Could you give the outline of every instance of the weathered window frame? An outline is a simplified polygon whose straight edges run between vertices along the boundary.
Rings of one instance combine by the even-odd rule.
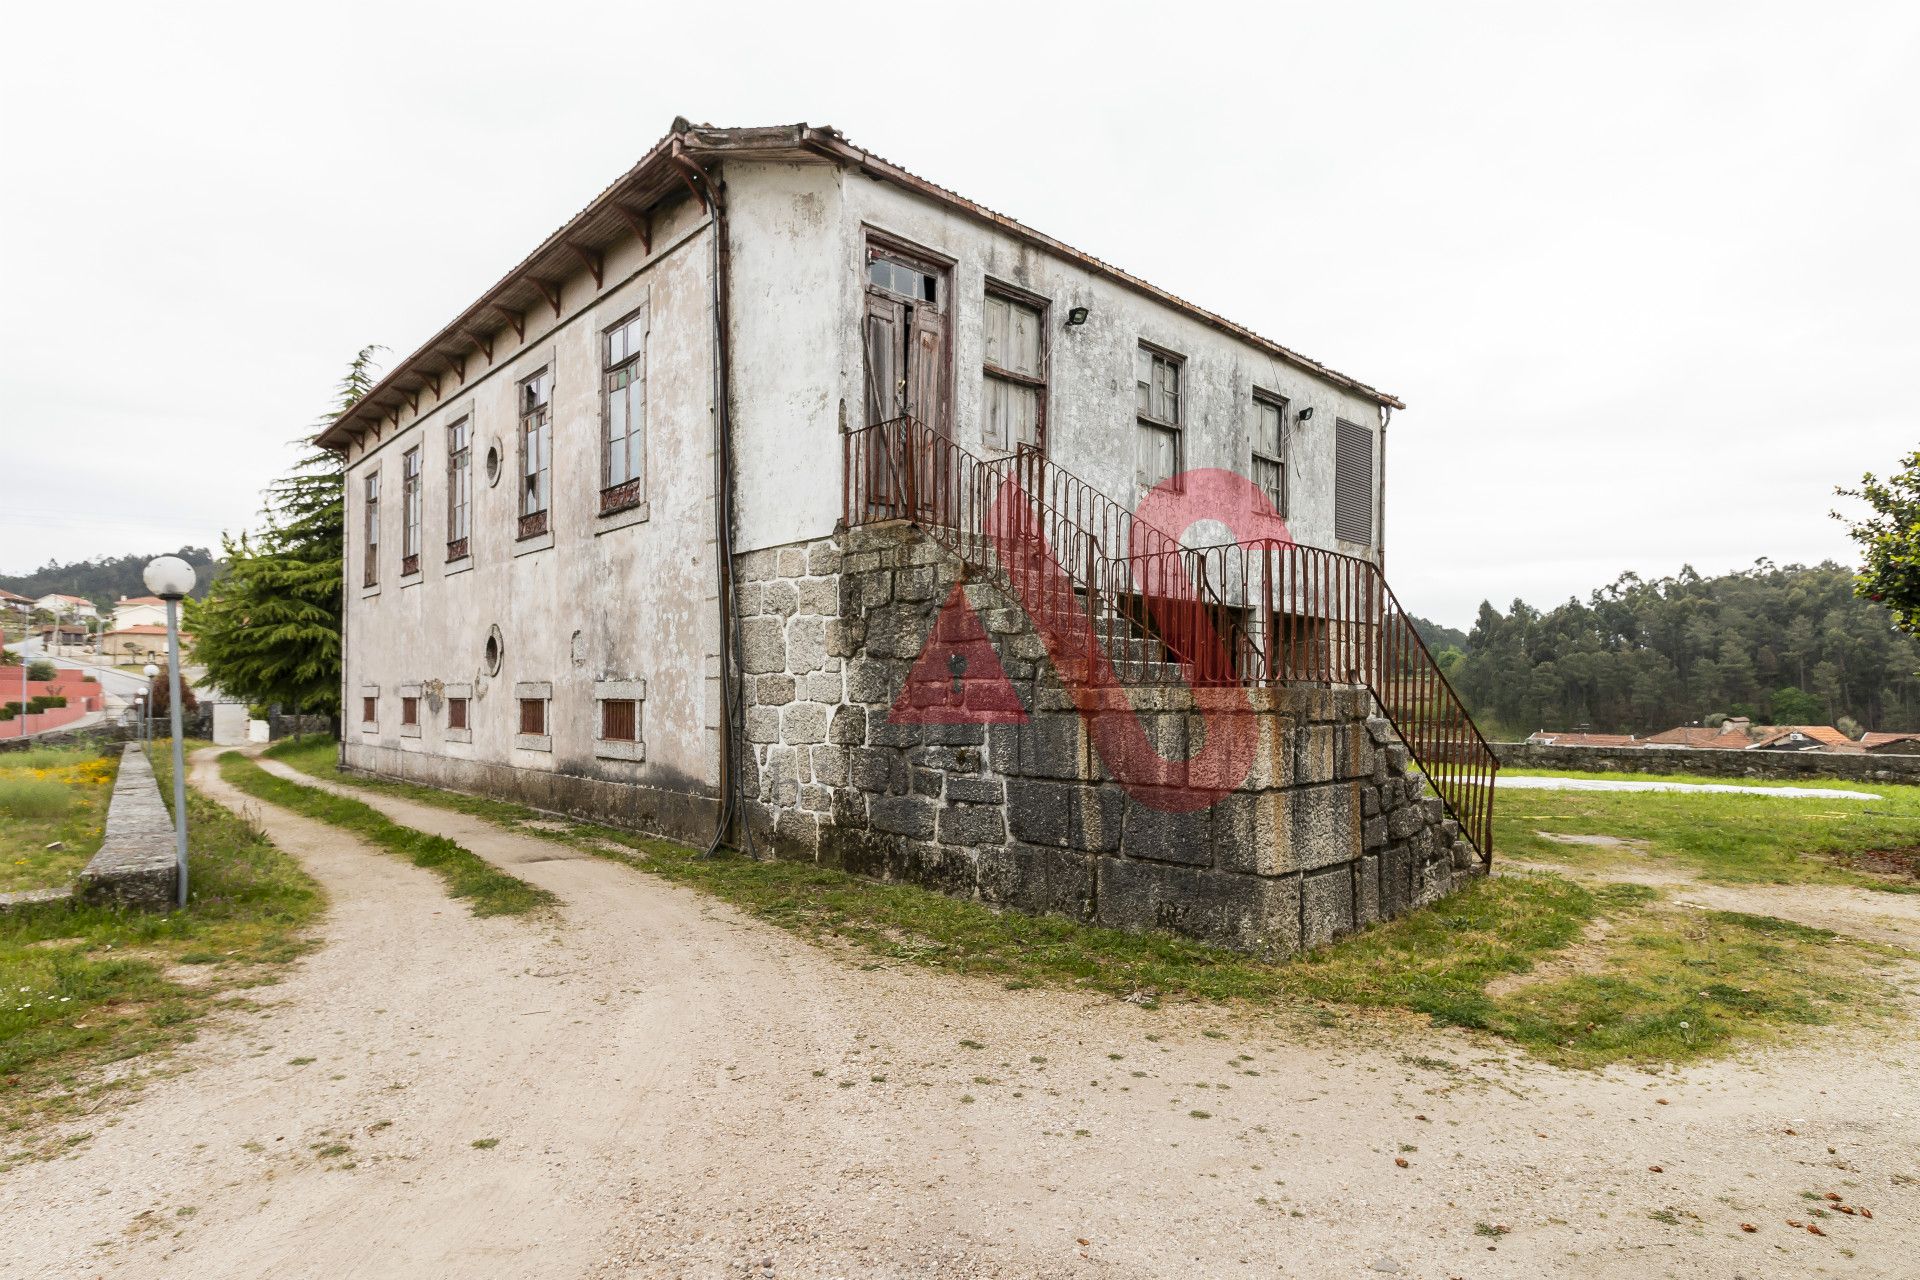
[[[1252,395],[1254,418],[1250,435],[1250,458],[1249,477],[1257,487],[1267,494],[1275,512],[1282,517],[1289,516],[1289,491],[1290,471],[1288,460],[1291,430],[1288,399],[1282,395],[1255,388]],[[1274,451],[1263,450],[1264,413],[1270,409],[1276,414],[1278,438],[1273,442]],[[1262,472],[1264,465],[1277,471],[1277,485],[1269,484]]]
[[[363,493],[363,587],[371,588],[379,586],[380,506],[380,471],[376,468],[364,476]]]
[[[594,755],[600,758],[640,762],[645,760],[644,725],[644,709],[647,693],[647,681],[640,679],[608,679],[594,681],[595,714]],[[631,708],[632,736],[627,738],[606,736],[609,725],[609,706],[625,705]]]
[[[1142,339],[1136,346],[1135,358],[1136,418],[1135,453],[1136,480],[1141,489],[1149,490],[1166,480],[1176,492],[1182,487],[1181,477],[1185,461],[1186,357]],[[1155,478],[1142,464],[1141,447],[1144,438],[1158,435],[1171,436],[1173,460],[1167,476]],[[1163,367],[1172,370],[1173,378],[1171,417],[1155,411],[1156,372]],[[1147,380],[1140,379],[1144,360]]]
[[[473,742],[472,721],[472,686],[466,683],[446,684],[442,689],[446,710],[446,723],[441,735],[444,743],[469,743]]]
[[[514,686],[517,719],[514,745],[516,749],[545,752],[552,752],[552,735],[551,704],[553,689],[551,682],[517,682]],[[537,733],[528,731],[528,708],[538,705]]]
[[[547,364],[519,381],[516,388],[516,404],[518,408],[519,474],[517,537],[523,541],[549,532],[552,491],[552,405],[553,389],[552,364]]]
[[[423,445],[417,444],[404,452],[401,459],[403,526],[401,573],[402,578],[418,575],[420,570],[423,512],[423,488],[422,481]]]
[[[470,554],[472,499],[472,415],[464,415],[447,426],[448,462],[448,531],[446,559],[451,562],[468,558]]]
[[[1034,392],[1036,398],[1033,448],[1045,452],[1050,393],[1051,305],[1048,299],[988,278],[985,284],[982,305],[982,397],[981,416],[984,443],[990,448],[1016,452],[1023,442],[1014,440],[1004,428],[997,428],[992,418],[992,385],[996,381],[1026,388]],[[1038,336],[1037,375],[997,365],[988,355],[989,309],[996,301],[1034,313]]]
[[[648,373],[647,354],[650,337],[650,306],[645,302],[601,332],[600,516],[608,516],[632,510],[645,500],[648,459]],[[623,392],[627,415],[624,432],[616,439],[615,403],[618,393]],[[624,456],[616,469],[616,442]],[[616,338],[623,342],[623,349],[616,349]]]
[[[377,685],[363,684],[360,689],[362,715],[361,720],[361,730],[363,734],[373,734],[378,732],[379,724],[379,689]]]

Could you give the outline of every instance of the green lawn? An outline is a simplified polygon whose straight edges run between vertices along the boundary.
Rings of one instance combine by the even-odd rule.
[[[307,930],[324,904],[319,886],[255,827],[218,804],[191,793],[188,801],[192,865],[190,903],[185,911],[162,915],[54,904],[0,915],[0,1154],[0,1165],[44,1152],[34,1121],[95,1108],[102,1094],[138,1088],[141,1072],[122,1073],[111,1083],[101,1083],[92,1068],[152,1053],[191,1038],[204,1015],[224,1006],[245,1007],[244,989],[277,980],[283,967],[311,945]],[[171,783],[165,755],[157,761],[163,790]]]
[[[1767,917],[1674,910],[1656,890],[1628,885],[1591,887],[1554,875],[1511,875],[1477,883],[1439,904],[1297,960],[1274,964],[1162,934],[1134,934],[990,908],[904,884],[878,884],[807,863],[751,860],[733,853],[707,860],[674,843],[580,822],[556,831],[549,816],[507,802],[339,773],[330,740],[279,743],[267,753],[316,776],[479,816],[531,836],[580,848],[715,895],[801,936],[850,944],[878,957],[997,980],[1009,987],[1048,985],[1096,990],[1145,1004],[1188,998],[1323,1012],[1341,1006],[1404,1010],[1495,1035],[1549,1061],[1571,1066],[1688,1060],[1766,1041],[1809,1024],[1862,1022],[1889,1016],[1893,989],[1880,972],[1888,952]],[[1541,980],[1488,992],[1491,984],[1538,968]],[[1578,944],[1584,961],[1575,967],[1560,964]],[[1584,937],[1603,920],[1604,941]]]
[[[1883,800],[1760,797],[1710,793],[1613,792],[1501,790],[1495,808],[1496,856],[1592,867],[1664,861],[1701,878],[1722,883],[1851,884],[1898,892],[1920,891],[1913,879],[1869,873],[1868,868],[1896,866],[1920,849],[1920,786],[1825,781],[1775,784],[1871,792]],[[1637,842],[1640,847],[1617,848],[1571,845],[1541,836],[1542,831],[1563,835],[1602,835]],[[1721,780],[1696,777],[1607,774],[1568,774],[1559,776],[1697,783]],[[1890,851],[1891,859],[1869,856]]]
[[[81,870],[102,841],[108,804],[118,766],[118,747],[109,754],[87,747],[42,747],[0,754],[0,892],[62,885]]]

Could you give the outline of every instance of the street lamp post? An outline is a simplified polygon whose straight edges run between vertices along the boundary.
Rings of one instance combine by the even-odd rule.
[[[178,906],[185,908],[188,898],[188,865],[187,832],[178,621],[179,603],[195,586],[195,574],[191,565],[179,557],[162,556],[149,563],[143,573],[143,580],[149,591],[166,602],[175,826],[176,830]]]

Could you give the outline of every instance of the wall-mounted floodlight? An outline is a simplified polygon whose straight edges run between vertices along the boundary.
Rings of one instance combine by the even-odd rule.
[[[1066,327],[1076,327],[1086,324],[1090,314],[1090,309],[1085,306],[1076,306],[1069,310],[1066,321]]]
[[[1314,411],[1312,407],[1308,406],[1301,409],[1296,417],[1298,421],[1304,423],[1311,419]]]

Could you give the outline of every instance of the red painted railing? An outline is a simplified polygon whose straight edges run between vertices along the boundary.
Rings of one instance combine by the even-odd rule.
[[[1123,684],[1252,687],[1309,683],[1367,686],[1441,799],[1485,860],[1491,857],[1494,780],[1499,764],[1382,575],[1370,561],[1277,539],[1189,548],[1035,451],[984,460],[910,418],[901,418],[852,431],[845,436],[844,518],[848,527],[902,519],[912,521],[974,568],[1015,572],[995,550],[995,529],[1006,529],[1006,512],[994,504],[1017,497],[1071,584],[1071,598],[1057,584],[1035,594],[1036,582],[1014,583],[1040,610],[1035,625],[1077,634],[1107,657]]]

